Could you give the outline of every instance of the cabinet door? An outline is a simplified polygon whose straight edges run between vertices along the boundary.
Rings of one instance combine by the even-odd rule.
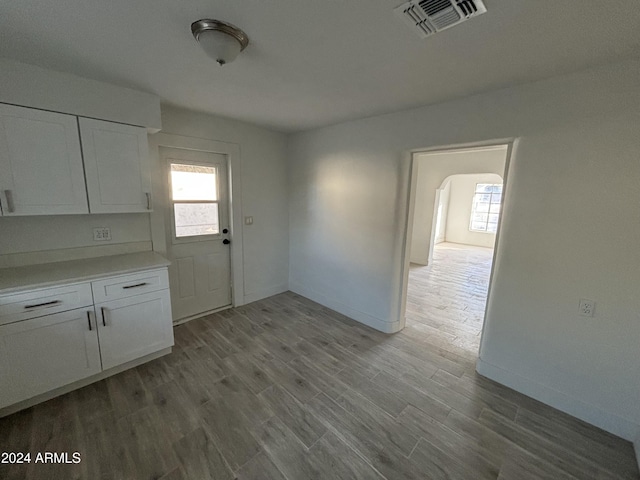
[[[88,209],[77,121],[75,116],[37,110],[33,109],[0,104],[0,201],[3,215],[16,215],[77,214],[88,213]]]
[[[96,313],[98,320],[98,329],[103,369],[107,369],[172,346],[173,342],[173,333],[169,291],[164,290],[103,303],[96,306]]]
[[[148,144],[146,128],[138,127],[91,119],[79,118],[80,130],[90,208],[91,213],[113,213],[142,212],[151,210],[150,172],[148,166]]]
[[[34,319],[17,322],[0,327],[0,408],[19,402],[100,372],[101,367],[96,324],[93,309],[84,308],[50,315]]]

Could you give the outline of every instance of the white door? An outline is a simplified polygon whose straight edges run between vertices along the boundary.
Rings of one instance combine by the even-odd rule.
[[[92,307],[49,315],[0,326],[0,408],[35,396],[100,372],[101,366],[96,323]]]
[[[142,212],[151,210],[151,192],[148,162],[148,147],[147,132],[145,128],[80,117],[79,122],[90,209],[91,213],[121,213]]]
[[[112,301],[96,305],[96,315],[98,323],[98,332],[103,369],[108,369],[113,367],[158,351],[173,345],[173,335],[172,326],[168,319],[170,315],[170,298],[167,289]]]
[[[231,284],[227,156],[215,153],[181,149],[161,148],[161,155],[167,167],[169,186],[168,207],[165,218],[167,229],[167,254],[172,263],[169,269],[172,308],[174,320],[190,318],[231,304]]]
[[[15,106],[0,104],[0,201],[3,215],[79,214],[88,212],[83,165],[76,117],[68,115]]]

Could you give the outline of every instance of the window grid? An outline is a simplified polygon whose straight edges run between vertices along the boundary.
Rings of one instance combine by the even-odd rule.
[[[496,233],[500,212],[502,196],[502,184],[476,184],[471,213],[469,227],[469,231],[484,233]]]

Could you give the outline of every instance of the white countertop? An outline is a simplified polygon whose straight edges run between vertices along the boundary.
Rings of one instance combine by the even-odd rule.
[[[142,252],[120,255],[107,256],[69,261],[0,269],[0,294],[10,293],[28,289],[88,281],[98,278],[164,267],[170,265],[169,261],[155,252]]]

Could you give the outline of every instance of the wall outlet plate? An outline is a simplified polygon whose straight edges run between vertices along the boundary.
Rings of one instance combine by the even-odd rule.
[[[251,216],[246,216],[245,215],[244,220],[245,225],[252,225],[253,223],[253,217]]]
[[[111,234],[110,228],[108,227],[98,227],[93,229],[93,235],[94,241],[109,241],[112,239]]]
[[[593,317],[595,313],[595,301],[587,299],[580,299],[579,304],[579,315],[589,317]]]

